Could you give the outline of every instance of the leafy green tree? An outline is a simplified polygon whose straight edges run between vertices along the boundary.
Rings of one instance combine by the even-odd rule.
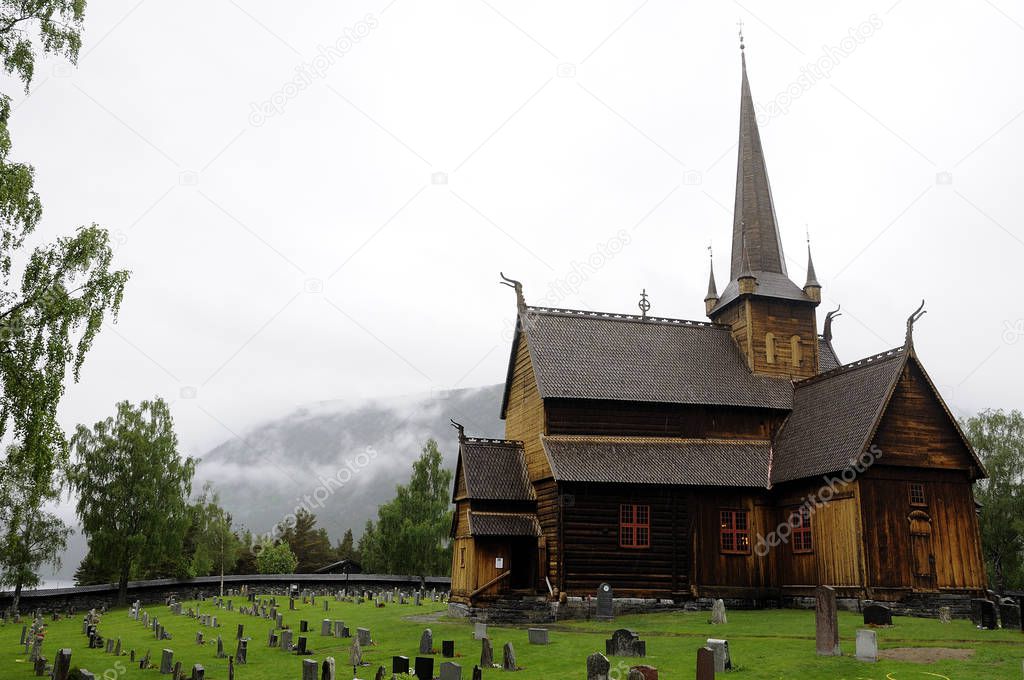
[[[990,478],[977,482],[976,499],[982,504],[980,523],[983,549],[992,586],[999,591],[1024,588],[1024,415],[1020,411],[986,410],[965,421],[964,430],[985,466]]]
[[[347,559],[359,562],[360,558],[355,544],[353,532],[351,528],[346,530],[343,537],[336,545],[334,553],[335,560],[338,561]]]
[[[257,552],[254,548],[258,547],[256,538],[249,529],[245,529],[238,538],[240,543],[237,559],[232,569],[232,574],[242,574],[246,575],[258,573],[256,560]]]
[[[63,56],[75,64],[81,45],[81,33],[84,20],[85,0],[1,0],[0,5],[0,57],[7,72],[16,76],[28,87],[33,77],[37,48],[32,38],[37,34],[43,52]]]
[[[298,560],[297,573],[310,573],[330,563],[333,555],[329,537],[323,528],[315,528],[317,520],[316,516],[302,507],[295,513],[295,521],[289,525],[284,525],[279,537],[288,544]]]
[[[452,518],[449,496],[453,473],[443,468],[443,459],[436,442],[431,438],[425,445],[421,455],[413,464],[412,475],[408,484],[396,486],[396,498],[378,508],[377,524],[368,524],[360,543],[365,569],[375,573],[433,575],[448,573],[451,561],[451,547],[448,536]]]
[[[268,540],[260,545],[260,549],[256,557],[256,564],[259,574],[289,574],[294,573],[298,564],[298,559],[286,542],[282,541],[276,543]]]
[[[12,610],[18,611],[21,591],[25,587],[34,587],[40,583],[38,571],[46,563],[59,569],[62,553],[71,530],[60,518],[44,509],[44,504],[56,498],[54,481],[48,476],[40,476],[40,467],[46,468],[45,473],[50,467],[46,462],[26,456],[22,448],[13,446],[8,449],[6,458],[0,466],[0,527],[4,527],[0,540],[0,585],[13,586]]]
[[[71,469],[70,480],[78,495],[77,511],[91,551],[102,556],[118,576],[118,604],[125,604],[129,577],[134,569],[142,570],[180,554],[184,535],[189,524],[188,505],[195,460],[180,456],[172,418],[166,403],[160,398],[153,401],[144,401],[137,407],[126,401],[118,404],[116,415],[96,423],[92,429],[79,425],[72,440],[78,461]]]
[[[202,495],[192,507],[195,547],[192,557],[191,572],[197,576],[215,573],[220,574],[220,593],[223,597],[224,575],[235,564],[241,549],[241,543],[232,528],[232,516],[220,506],[219,497],[209,482],[204,486]]]
[[[116,580],[116,574],[107,563],[90,549],[79,565],[74,574],[74,581],[77,586],[96,585],[104,585],[112,583]]]

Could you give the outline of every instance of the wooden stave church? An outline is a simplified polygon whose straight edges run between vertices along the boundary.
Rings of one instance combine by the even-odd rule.
[[[812,595],[816,585],[833,585],[840,597],[897,602],[983,594],[987,582],[972,483],[987,476],[983,466],[922,364],[913,346],[913,326],[922,309],[908,319],[904,345],[849,364],[841,364],[832,345],[832,311],[819,336],[816,311],[822,296],[808,247],[807,281],[801,289],[788,277],[743,53],[739,137],[730,280],[719,296],[712,267],[705,304],[710,323],[528,306],[520,282],[506,280],[516,290],[517,320],[501,409],[506,440],[471,438],[459,427],[459,452],[453,494],[451,603],[467,608],[487,607],[508,599],[587,597],[602,583],[612,584],[616,597],[674,599],[721,597],[762,603]]]

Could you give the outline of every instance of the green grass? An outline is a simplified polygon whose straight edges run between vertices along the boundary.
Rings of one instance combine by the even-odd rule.
[[[880,648],[911,647],[946,647],[975,649],[973,657],[965,661],[941,661],[931,664],[885,661],[869,665],[852,659],[855,633],[862,619],[856,614],[839,613],[844,658],[817,658],[814,651],[814,613],[809,611],[786,610],[778,611],[730,611],[728,625],[712,627],[707,623],[708,613],[664,613],[619,617],[615,622],[569,621],[551,625],[551,645],[528,646],[526,628],[490,626],[496,660],[500,662],[502,644],[512,641],[522,671],[511,676],[518,680],[585,677],[585,656],[604,649],[604,641],[616,627],[632,628],[647,641],[648,657],[644,660],[611,658],[614,679],[623,680],[631,663],[646,663],[658,667],[663,680],[693,679],[695,652],[707,637],[728,638],[737,670],[726,675],[737,680],[777,680],[794,678],[817,680],[935,680],[1021,680],[1024,651],[1024,633],[1009,631],[978,631],[966,620],[944,625],[934,620],[897,617],[893,628],[878,630]],[[288,611],[286,598],[283,604],[284,623],[297,631],[302,617],[310,622],[309,645],[318,661],[333,655],[338,662],[338,680],[349,680],[348,651],[351,641],[319,636],[321,619],[342,619],[350,629],[369,627],[376,644],[364,650],[364,659],[372,664],[359,670],[359,678],[372,678],[379,664],[390,670],[392,655],[402,654],[414,659],[423,627],[433,628],[435,645],[439,650],[443,639],[454,639],[466,680],[479,659],[480,643],[473,640],[471,623],[442,617],[444,606],[431,603],[374,609],[372,605],[330,602],[330,611],[325,617],[320,600],[315,607],[299,604],[297,612]],[[145,609],[159,618],[174,639],[158,643],[151,631],[129,617],[125,608],[104,615],[98,629],[103,636],[121,638],[124,651],[134,648],[140,658],[148,650],[157,665],[163,648],[172,649],[187,671],[196,662],[204,665],[209,680],[227,680],[227,661],[215,658],[217,631],[224,639],[226,653],[233,654],[236,625],[243,622],[249,641],[249,663],[236,669],[237,680],[300,680],[301,658],[266,646],[271,622],[236,612],[246,598],[234,598],[236,611],[217,610],[209,603],[184,603],[218,617],[220,629],[203,629],[208,645],[195,644],[198,622],[185,616],[173,616],[167,606],[153,605]],[[160,679],[158,670],[141,671],[124,656],[118,659],[99,650],[88,650],[81,629],[81,615],[72,619],[48,623],[44,654],[49,660],[60,646],[73,649],[72,666],[83,666],[106,680]],[[21,625],[9,624],[0,628],[0,679],[35,677],[18,641]],[[484,677],[496,680],[510,676],[497,669],[484,671]],[[413,616],[440,616],[429,623],[407,620]],[[443,659],[435,656],[435,674]]]

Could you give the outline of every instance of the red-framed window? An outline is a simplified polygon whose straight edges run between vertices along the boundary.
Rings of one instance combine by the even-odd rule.
[[[910,483],[910,504],[914,506],[927,506],[927,502],[925,494],[924,485],[920,483]]]
[[[720,513],[720,548],[722,553],[737,554],[749,554],[750,550],[749,524],[748,511],[742,510],[722,509]]]
[[[791,544],[794,553],[809,553],[813,552],[813,544],[811,522],[811,514],[809,508],[805,506],[801,506],[792,513],[790,518],[791,530]]]
[[[620,508],[620,547],[629,548],[646,548],[650,546],[650,505],[622,504]]]

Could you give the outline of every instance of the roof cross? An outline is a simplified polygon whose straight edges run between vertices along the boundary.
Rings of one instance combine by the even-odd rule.
[[[647,318],[647,313],[650,309],[651,305],[648,299],[648,295],[646,293],[646,289],[644,288],[641,294],[641,298],[638,306],[642,313],[642,318],[645,319]]]

